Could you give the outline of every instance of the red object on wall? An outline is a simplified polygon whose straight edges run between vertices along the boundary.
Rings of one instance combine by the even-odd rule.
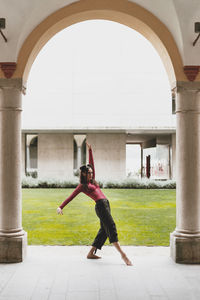
[[[184,66],[184,72],[187,77],[189,81],[194,81],[199,72],[200,66],[196,66],[194,65],[192,66]]]
[[[146,155],[146,177],[149,178],[150,178],[151,174],[150,173],[150,166],[151,168],[150,164],[150,160],[151,158],[149,154],[147,157]]]
[[[17,65],[15,62],[0,62],[0,66],[6,78],[8,78],[8,79],[12,77],[16,69]]]

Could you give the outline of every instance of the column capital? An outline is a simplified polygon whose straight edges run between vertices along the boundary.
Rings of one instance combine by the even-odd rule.
[[[0,111],[21,111],[22,109],[22,95],[23,88],[22,79],[0,79]]]
[[[13,79],[0,78],[0,89],[16,89],[20,90],[24,95],[26,92],[26,87],[25,83],[24,83],[22,78],[11,78]]]
[[[173,83],[172,87],[172,91],[177,92],[177,93],[185,91],[198,92],[200,91],[200,81],[193,82],[183,81],[177,81]]]
[[[86,136],[87,135],[80,135],[76,134],[78,135],[74,135],[74,138],[76,142],[78,147],[81,147],[84,140],[85,140]]]

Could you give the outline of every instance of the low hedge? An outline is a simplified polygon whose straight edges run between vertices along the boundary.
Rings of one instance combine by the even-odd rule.
[[[162,180],[140,179],[136,179],[126,178],[128,179],[120,180],[101,180],[98,182],[101,188],[108,188],[110,189],[112,188],[127,189],[175,189],[176,187],[176,182],[173,180]],[[63,180],[54,178],[42,178],[44,179],[33,178],[30,176],[22,178],[22,188],[74,188],[78,185],[79,181],[78,177],[71,178],[73,179]]]

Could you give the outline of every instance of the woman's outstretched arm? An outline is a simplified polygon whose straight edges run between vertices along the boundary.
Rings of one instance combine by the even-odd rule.
[[[60,214],[62,214],[62,209],[72,200],[82,191],[82,184],[79,184],[70,196],[58,207],[57,212]]]
[[[91,145],[86,142],[87,148],[88,146],[89,156],[89,164],[92,166],[93,170],[93,177],[95,180],[95,169],[93,155]]]

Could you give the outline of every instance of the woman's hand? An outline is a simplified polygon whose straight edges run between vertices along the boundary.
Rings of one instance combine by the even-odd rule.
[[[86,141],[86,144],[89,150],[91,149],[91,145],[87,143],[89,142]]]
[[[57,213],[61,215],[63,215],[63,212],[61,208],[59,206],[57,209]]]

